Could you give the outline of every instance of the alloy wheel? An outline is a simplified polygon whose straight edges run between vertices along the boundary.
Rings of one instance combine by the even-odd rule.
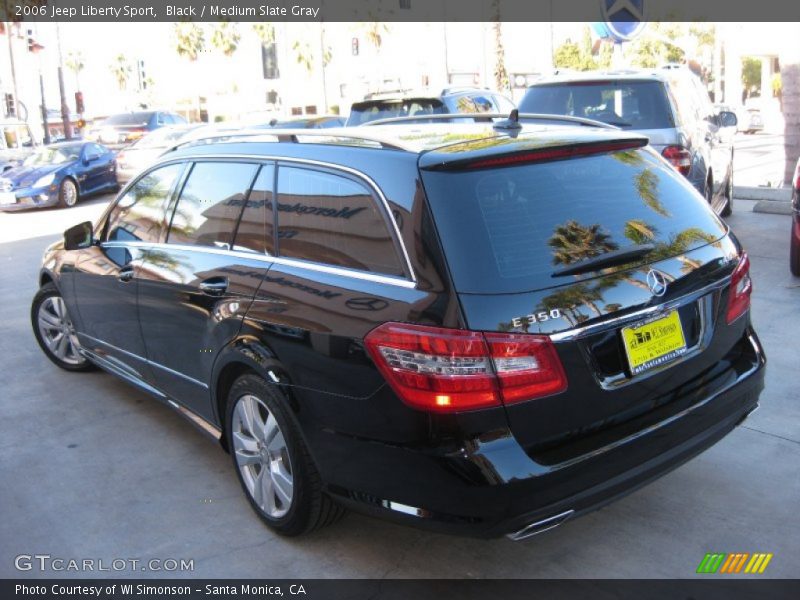
[[[269,517],[278,519],[286,515],[291,507],[294,495],[294,481],[292,465],[284,435],[275,417],[269,410],[263,401],[251,394],[246,394],[237,399],[232,416],[232,437],[236,462],[247,489],[253,501]]]
[[[74,183],[71,180],[67,179],[62,183],[62,196],[64,204],[68,207],[71,207],[75,205],[77,201],[77,189]]]
[[[39,307],[37,317],[39,332],[43,341],[51,353],[62,362],[71,365],[81,365],[87,361],[79,352],[80,344],[63,300],[60,296],[50,296],[43,301]]]

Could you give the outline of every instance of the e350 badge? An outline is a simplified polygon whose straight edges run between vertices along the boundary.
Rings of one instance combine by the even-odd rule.
[[[535,323],[540,323],[555,319],[561,318],[561,313],[560,309],[553,309],[548,311],[541,311],[518,317],[512,318],[512,325],[515,327],[523,327]]]

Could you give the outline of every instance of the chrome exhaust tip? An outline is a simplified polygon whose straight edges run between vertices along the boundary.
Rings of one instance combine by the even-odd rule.
[[[542,520],[537,521],[528,525],[517,531],[506,535],[507,538],[513,541],[520,541],[555,528],[571,517],[575,511],[569,510],[564,512]]]

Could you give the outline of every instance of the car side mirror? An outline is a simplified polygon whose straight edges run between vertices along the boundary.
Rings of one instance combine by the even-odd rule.
[[[95,161],[99,160],[100,156],[101,155],[97,154],[91,153],[93,154],[87,154],[84,160],[85,163],[88,164]]]
[[[728,111],[721,111],[717,116],[718,123],[721,128],[734,127],[738,126],[738,118],[736,114],[732,112]]]
[[[91,222],[87,221],[67,229],[64,233],[64,246],[66,250],[76,250],[90,247],[94,243],[93,234],[93,227]]]

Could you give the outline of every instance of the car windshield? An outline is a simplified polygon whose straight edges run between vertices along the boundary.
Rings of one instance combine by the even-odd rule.
[[[444,105],[440,100],[433,98],[415,98],[417,99],[375,100],[362,102],[353,104],[347,125],[357,125],[380,119],[441,114],[445,112]]]
[[[131,113],[127,113],[114,115],[106,119],[102,122],[102,126],[143,126],[147,125],[152,115],[150,112],[135,112]]]
[[[188,129],[181,128],[177,129],[167,128],[161,128],[145,136],[133,145],[132,148],[139,149],[162,148],[169,146],[171,143],[176,142],[188,132]]]
[[[74,145],[40,148],[26,159],[23,164],[26,166],[34,166],[53,165],[60,164],[78,159],[81,152],[81,144],[74,144]]]
[[[663,83],[656,81],[637,81],[611,80],[609,81],[588,81],[551,83],[532,86],[526,93],[519,106],[520,113],[533,113],[565,115],[593,119],[628,129],[658,129],[674,127],[671,110]]]

